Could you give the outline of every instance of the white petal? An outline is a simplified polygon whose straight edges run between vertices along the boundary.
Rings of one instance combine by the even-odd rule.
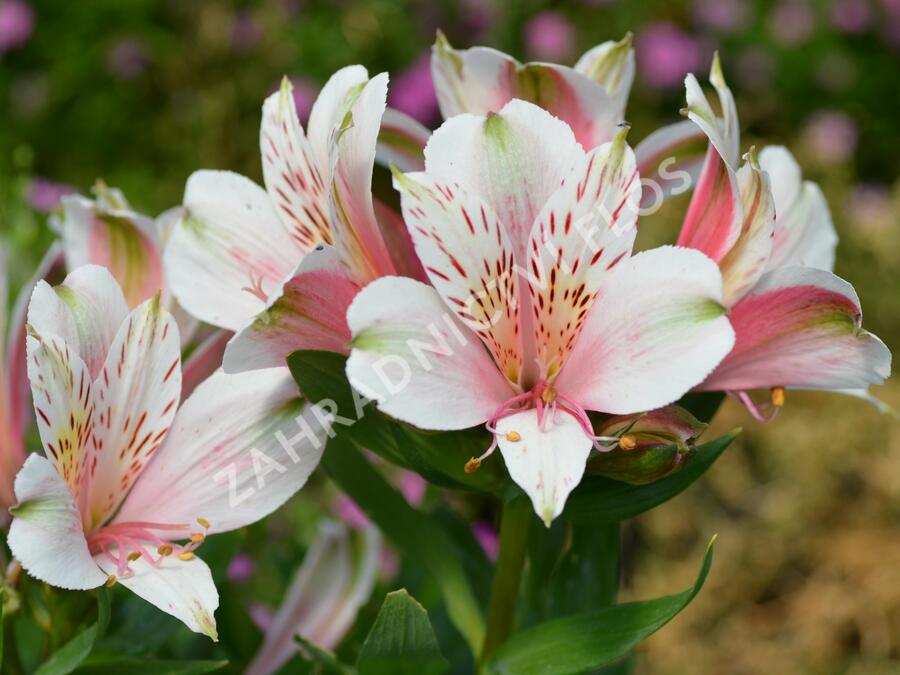
[[[307,130],[307,135],[319,166],[328,166],[329,146],[334,130],[340,126],[347,111],[346,104],[348,95],[352,90],[361,86],[369,79],[367,70],[362,65],[351,65],[336,71],[324,85],[312,107]]]
[[[467,114],[459,115],[448,120],[431,136],[425,151],[426,174],[435,182],[457,184],[486,203],[504,224],[511,238],[518,262],[525,259],[525,249],[535,218],[572,168],[583,158],[584,154],[571,129],[564,123],[536,105],[519,100],[513,100],[496,113],[483,117]]]
[[[60,336],[85,361],[93,378],[99,374],[111,343],[129,310],[121,288],[106,268],[88,264],[70,273],[61,285],[54,288],[43,281],[38,282],[34,289],[28,311],[28,322],[37,333]]]
[[[57,587],[76,590],[85,590],[101,586],[108,578],[96,565],[89,552],[82,526],[82,520],[73,495],[54,467],[43,456],[31,454],[16,478],[15,487],[18,505],[12,509],[14,517],[9,533],[7,542],[14,556],[31,576]]]
[[[93,396],[95,405],[94,420],[95,465],[92,469],[89,502],[91,524],[96,526],[107,520],[115,511],[163,440],[173,420],[180,397],[182,384],[179,335],[175,320],[154,298],[135,308],[122,325],[112,345],[101,375],[94,381]]]
[[[379,133],[376,160],[381,165],[387,167],[393,165],[403,172],[424,170],[424,149],[432,131],[407,114],[393,108],[387,107],[383,114]]]
[[[229,375],[216,373],[197,388],[180,410],[164,444],[147,467],[115,518],[115,522],[143,521],[193,524],[199,516],[210,522],[210,532],[227,531],[256,522],[279,507],[302,487],[318,463],[325,444],[326,431],[323,424],[327,411],[318,413],[304,402],[286,367]],[[344,416],[353,414],[339,411]]]
[[[562,513],[569,494],[581,481],[593,443],[574,417],[565,412],[559,411],[553,416],[548,413],[542,428],[538,421],[537,411],[532,409],[501,419],[497,424],[499,446],[511,478],[524,490],[531,500],[536,513],[548,528],[553,519]],[[516,438],[512,433],[518,434],[518,440],[512,441],[507,433]]]
[[[448,310],[435,289],[414,280],[397,277],[385,277],[370,284],[360,292],[348,310],[347,318],[353,337],[351,356],[347,363],[347,375],[352,385],[361,393],[378,401],[379,409],[391,416],[427,429],[441,430],[464,429],[485,422],[498,407],[515,392],[491,360],[479,339]]]
[[[602,287],[582,333],[555,384],[557,389],[590,409],[615,414],[626,414],[654,409],[675,401],[705,378],[734,345],[734,334],[723,306],[721,276],[714,262],[696,250],[662,247],[640,253],[620,264]]]
[[[220,327],[235,330],[265,307],[266,298],[294,268],[304,252],[280,222],[265,191],[248,179],[233,173],[220,171],[197,171],[187,181],[184,199],[185,212],[175,226],[167,243],[164,258],[167,281],[174,295],[184,308],[199,319]]]
[[[632,46],[632,36],[629,32],[621,41],[607,41],[591,49],[579,58],[574,68],[602,86],[608,93],[620,118],[624,116],[627,101],[635,75],[635,55]]]
[[[133,573],[118,577],[116,581],[156,607],[180,620],[192,631],[204,634],[217,641],[217,634],[214,613],[219,603],[219,597],[208,566],[198,557],[185,561],[170,555],[155,567],[142,557],[128,564]],[[117,566],[104,555],[97,555],[94,561],[109,575],[117,574]]]

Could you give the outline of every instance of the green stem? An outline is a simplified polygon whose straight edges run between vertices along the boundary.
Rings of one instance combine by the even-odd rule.
[[[524,565],[527,539],[532,517],[532,510],[528,499],[523,496],[518,496],[505,504],[501,519],[499,555],[495,571],[489,606],[486,632],[480,660],[482,666],[512,634],[514,626],[517,599]]]

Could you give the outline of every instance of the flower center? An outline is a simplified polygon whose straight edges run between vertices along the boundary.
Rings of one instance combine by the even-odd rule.
[[[108,583],[113,585],[117,578],[126,578],[134,573],[129,564],[143,557],[151,566],[157,566],[168,556],[175,555],[180,559],[186,561],[193,559],[195,550],[204,542],[210,524],[205,518],[196,518],[200,531],[188,524],[167,524],[147,522],[129,522],[107,525],[88,535],[88,545],[91,555],[102,554],[116,565],[116,574],[111,576]],[[188,540],[185,544],[173,543],[178,540]]]

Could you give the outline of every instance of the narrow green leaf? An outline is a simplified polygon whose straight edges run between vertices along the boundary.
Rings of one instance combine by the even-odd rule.
[[[357,664],[360,675],[435,675],[445,672],[449,665],[442,655],[426,611],[404,588],[388,594],[364,643]]]
[[[351,675],[356,672],[356,669],[340,662],[333,653],[321,648],[299,635],[295,635],[294,639],[301,646],[301,652],[296,656],[306,663],[316,666],[326,675]]]
[[[219,670],[228,665],[228,661],[184,660],[186,661],[152,660],[136,658],[119,658],[114,657],[107,659],[90,659],[75,671],[76,675],[120,675],[124,673],[131,675],[201,675]]]
[[[652,600],[606,607],[547,622],[518,633],[503,646],[489,663],[489,672],[499,675],[565,675],[584,672],[618,660],[627,654],[641,641],[662,627],[688,605],[702,587],[711,566],[714,537],[708,547],[698,577],[692,587],[680,593]]]
[[[471,589],[453,539],[434,521],[410,506],[359,453],[348,440],[339,435],[330,441],[323,456],[322,464],[330,477],[359,505],[388,538],[410,558],[418,560],[439,585],[451,620],[464,637],[474,653],[480,648],[484,630],[484,620],[479,606]]]
[[[96,642],[104,633],[109,623],[110,617],[110,593],[108,589],[102,587],[98,592],[98,616],[96,622],[72,639],[48,658],[37,670],[35,675],[67,675],[75,670],[90,654]]]
[[[575,523],[591,523],[618,522],[638,515],[676,496],[698,479],[715,461],[741,431],[737,430],[698,447],[687,466],[674,474],[649,484],[634,485],[598,476],[586,476],[569,498],[565,512],[566,518]]]
[[[287,362],[294,378],[307,398],[314,402],[332,401],[336,406],[338,415],[344,419],[334,424],[334,432],[347,436],[393,463],[415,471],[431,482],[444,487],[458,489],[463,488],[494,492],[502,490],[507,483],[505,470],[499,458],[488,461],[476,472],[467,475],[464,470],[467,460],[482,453],[489,443],[488,434],[482,429],[451,432],[430,432],[417,429],[391,419],[378,411],[373,402],[363,406],[365,399],[353,393],[345,374],[346,357],[336,353],[316,351],[297,351],[288,356]]]
[[[695,417],[702,422],[709,423],[715,415],[725,398],[724,392],[693,392],[685,395],[678,401],[678,405],[686,409]]]

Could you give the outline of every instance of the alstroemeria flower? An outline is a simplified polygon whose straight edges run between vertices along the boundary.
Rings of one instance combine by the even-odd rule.
[[[815,184],[802,181],[797,163],[783,147],[766,147],[756,159],[752,150],[743,165],[739,166],[739,125],[735,105],[716,57],[710,77],[719,97],[722,116],[716,116],[693,75],[686,77],[687,115],[709,137],[709,150],[677,244],[697,248],[719,263],[724,280],[724,297],[736,335],[735,348],[697,389],[735,391],[756,417],[763,418],[744,390],[775,387],[774,408],[780,407],[783,387],[835,390],[858,389],[882,382],[890,373],[890,352],[877,337],[862,329],[860,302],[851,285],[831,273],[837,239],[825,199]]]
[[[328,81],[312,108],[306,132],[299,123],[289,81],[265,101],[260,136],[265,189],[235,173],[199,170],[187,180],[183,215],[175,225],[165,252],[166,273],[176,296],[189,313],[213,325],[240,331],[225,351],[224,368],[229,372],[283,365],[286,354],[303,347],[345,352],[349,336],[344,312],[360,286],[379,276],[403,272],[402,238],[411,249],[400,217],[372,200],[371,182],[381,119],[385,109],[387,74],[370,78],[361,65],[341,69]],[[397,256],[392,257],[386,239]]]
[[[192,630],[216,637],[213,613],[219,601],[208,567],[193,553],[206,535],[246,526],[269,514],[302,487],[321,456],[326,431],[298,395],[293,381],[280,368],[238,375],[213,374],[179,409],[182,381],[178,326],[156,297],[129,310],[122,290],[105,268],[88,266],[75,269],[57,289],[39,282],[29,305],[28,369],[38,427],[45,455],[31,454],[15,479],[16,504],[8,538],[11,551],[31,576],[64,589],[91,589],[115,579],[146,600],[183,621]]]
[[[586,410],[623,414],[656,408],[675,400],[701,381],[733,346],[733,334],[721,304],[721,277],[714,262],[696,251],[667,247],[631,256],[641,187],[634,156],[621,130],[613,140],[585,153],[568,125],[531,103],[515,100],[486,117],[464,114],[452,118],[433,134],[425,150],[426,172],[394,175],[407,226],[433,287],[411,279],[387,276],[362,289],[347,313],[354,340],[346,371],[352,384],[387,414],[424,429],[451,430],[486,424],[494,440],[487,452],[468,467],[473,468],[498,445],[511,476],[530,496],[536,511],[548,523],[561,512],[569,492],[580,482],[590,450],[610,440],[595,436]]]

